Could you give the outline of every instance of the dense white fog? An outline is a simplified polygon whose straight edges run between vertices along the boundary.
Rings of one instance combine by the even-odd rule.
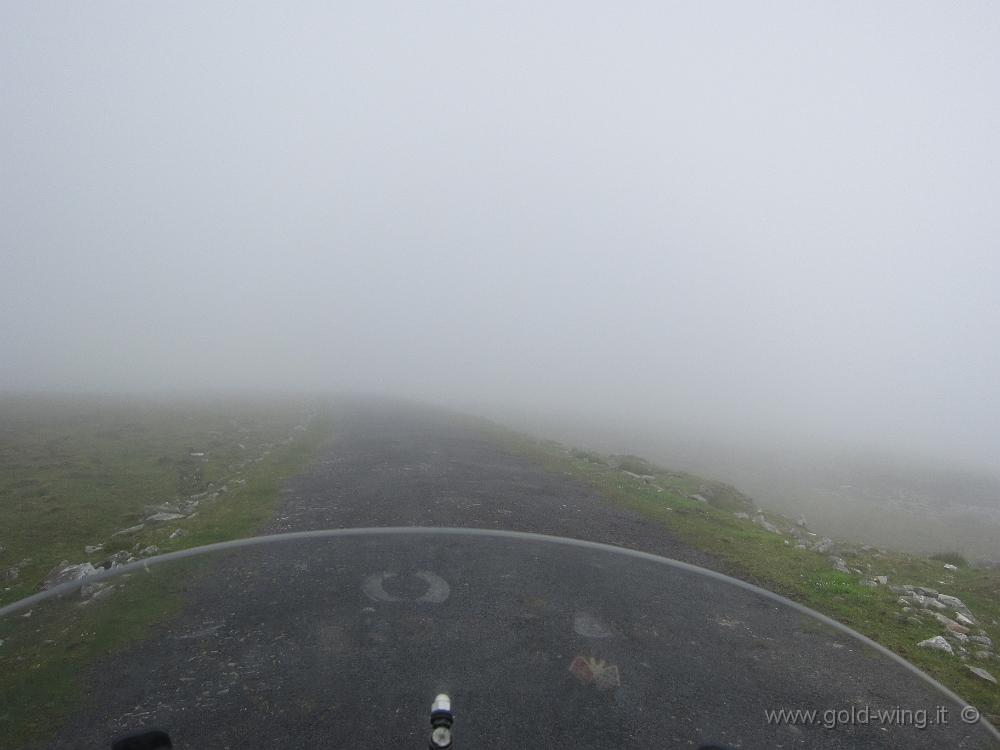
[[[610,447],[654,445],[697,440],[762,449],[830,445],[1000,470],[999,166],[1000,8],[991,3],[504,3],[6,3],[0,15],[0,391],[358,391],[398,394],[549,426],[574,421],[609,430]]]

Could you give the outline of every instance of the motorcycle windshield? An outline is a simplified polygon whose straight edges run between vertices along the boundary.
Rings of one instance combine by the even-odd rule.
[[[164,729],[179,748],[337,747],[427,748],[430,704],[440,692],[452,697],[455,748],[687,748],[710,744],[744,748],[805,747],[987,748],[1000,746],[996,732],[976,711],[911,666],[843,627],[770,593],[709,571],[646,554],[590,543],[515,533],[413,528],[329,531],[259,538],[175,553],[97,572],[0,610],[0,742],[4,747],[109,748],[114,739],[152,727]]]

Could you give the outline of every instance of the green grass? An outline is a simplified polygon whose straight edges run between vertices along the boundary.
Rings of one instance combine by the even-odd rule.
[[[171,575],[145,575],[141,585],[118,582],[115,590],[106,600],[93,602],[84,608],[79,594],[66,596],[32,608],[29,619],[19,615],[0,622],[0,636],[5,641],[0,659],[0,733],[6,746],[14,747],[42,741],[80,701],[86,690],[85,668],[144,635],[179,610],[184,586],[192,580],[191,575],[176,575],[180,567],[193,568],[191,561],[172,564]]]
[[[30,557],[15,583],[6,585],[0,604],[33,594],[47,571],[60,560],[97,562],[118,549],[134,550],[154,543],[163,552],[252,535],[271,517],[277,505],[281,480],[304,469],[331,432],[330,418],[321,414],[306,423],[306,405],[291,402],[203,404],[118,405],[71,400],[38,402],[25,400],[0,402],[2,433],[0,441],[0,543],[0,572]],[[172,576],[148,575],[139,587],[126,583],[104,599],[81,606],[79,593],[32,609],[32,617],[13,616],[0,621],[0,737],[14,747],[44,737],[83,696],[85,667],[141,637],[178,610],[199,563],[190,561],[172,564]],[[149,514],[145,506],[223,487],[229,488],[214,501],[202,503],[193,517],[148,528],[128,537],[111,537],[113,531],[136,524]],[[84,545],[105,542],[105,550],[90,556],[83,554]],[[207,453],[196,465],[189,461],[191,451]],[[191,567],[191,575],[176,576],[177,565]],[[168,537],[178,527],[186,533],[172,540]]]
[[[749,521],[736,518],[733,510],[749,500],[728,485],[648,465],[642,473],[655,475],[655,486],[629,477],[604,461],[595,461],[593,455],[570,451],[559,445],[493,427],[486,428],[504,448],[526,457],[552,471],[568,473],[592,485],[604,498],[656,521],[690,545],[714,555],[720,571],[766,588],[836,619],[899,654],[977,707],[993,724],[1000,724],[1000,689],[973,676],[959,659],[915,646],[918,641],[943,633],[937,624],[900,622],[898,596],[883,586],[873,588],[861,585],[861,577],[833,571],[825,554],[799,549],[785,542],[788,537],[767,531]],[[887,575],[891,584],[924,585],[963,599],[994,644],[1000,643],[1000,571],[971,569],[955,556],[932,558],[844,544],[841,554],[850,568],[872,575]],[[1000,661],[980,662],[970,658],[969,664],[985,667],[995,675],[1000,673]],[[709,498],[710,505],[688,498],[694,492]],[[961,566],[956,572],[943,569],[943,561]]]
[[[138,524],[149,514],[145,507],[228,486],[219,508],[240,508],[224,518],[201,508],[202,522],[190,524],[196,539],[226,538],[229,523],[233,532],[252,529],[254,502],[227,502],[268,491],[248,482],[261,479],[260,464],[268,460],[266,472],[276,470],[272,458],[290,446],[282,444],[304,419],[308,405],[290,401],[201,403],[195,402],[134,404],[107,400],[8,398],[0,401],[0,548],[0,577],[13,566],[19,566],[17,581],[0,584],[0,606],[33,593],[45,574],[61,561],[98,563],[116,548],[133,548],[137,544],[156,544],[163,549],[182,545],[166,541],[167,532],[185,523],[156,528],[125,537],[111,537],[114,532]],[[105,550],[86,556],[83,546],[105,543]],[[240,488],[233,481],[247,480],[248,485]]]

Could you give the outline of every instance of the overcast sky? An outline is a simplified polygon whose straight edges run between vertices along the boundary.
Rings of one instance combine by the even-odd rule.
[[[1000,465],[1000,43],[1000,5],[991,2],[385,3],[233,3],[71,2],[4,2],[0,15],[0,390],[98,390],[363,388],[456,403],[622,414],[677,429],[840,439]]]

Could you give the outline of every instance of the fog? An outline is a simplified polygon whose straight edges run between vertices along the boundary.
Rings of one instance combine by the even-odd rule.
[[[747,446],[778,456],[786,447],[901,455],[1000,472],[1000,245],[1000,144],[1000,9],[994,3],[520,3],[5,3],[0,13],[0,385],[5,392],[365,391],[428,400],[616,449],[643,449],[697,465],[698,445],[747,464]]]

